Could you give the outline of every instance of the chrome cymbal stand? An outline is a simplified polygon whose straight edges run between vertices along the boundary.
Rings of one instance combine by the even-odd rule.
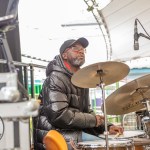
[[[147,115],[146,116],[142,118],[143,126],[144,124],[144,129],[146,133],[147,138],[150,138],[150,99],[146,98],[142,100],[144,101],[141,103],[144,103],[146,107],[146,111]]]
[[[150,119],[150,97],[149,99],[146,95],[145,97],[145,92],[147,92],[148,91],[150,87],[148,86],[143,86],[142,88],[142,86],[136,89],[136,90],[132,92],[132,95],[136,94],[136,93],[140,95],[142,98],[141,102],[145,105],[146,109],[148,112],[148,116]],[[137,84],[138,84],[138,83],[137,82]]]
[[[144,87],[140,87],[136,89],[136,90],[132,92],[132,95],[137,94],[139,94],[142,98],[141,103],[145,105],[147,114],[148,114],[147,117],[143,117],[142,121],[144,126],[144,129],[148,137],[150,138],[150,97],[149,99],[146,95],[145,97],[145,91],[146,93],[149,89],[149,86],[142,86]]]
[[[106,150],[109,150],[108,133],[107,124],[107,115],[106,111],[105,96],[105,83],[103,81],[103,77],[104,73],[103,70],[97,70],[97,74],[99,75],[100,81],[99,85],[96,86],[99,86],[101,88],[102,92],[102,99],[104,106],[103,104],[104,116],[105,129],[104,136],[105,134],[106,146]]]
[[[147,98],[146,103],[147,110],[149,114],[149,119],[150,117],[150,99],[148,99]]]

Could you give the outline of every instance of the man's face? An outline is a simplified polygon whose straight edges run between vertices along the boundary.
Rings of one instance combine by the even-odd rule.
[[[67,49],[66,49],[65,53],[67,53],[67,58],[68,64],[69,62],[72,66],[76,67],[79,67],[83,65],[85,62],[85,48],[83,48],[83,46],[81,44],[77,43],[75,44]]]

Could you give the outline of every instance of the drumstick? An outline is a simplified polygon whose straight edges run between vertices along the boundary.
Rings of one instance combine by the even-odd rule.
[[[116,132],[118,133],[114,136],[114,140],[115,139],[121,135],[121,133],[120,132]]]

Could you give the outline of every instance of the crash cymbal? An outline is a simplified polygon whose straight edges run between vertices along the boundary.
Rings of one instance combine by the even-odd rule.
[[[100,78],[101,77],[105,86],[116,82],[122,79],[127,76],[129,72],[129,68],[126,64],[119,62],[111,61],[107,61],[109,62],[101,62],[90,65],[83,68],[78,71],[72,76],[71,81],[73,84],[79,87],[86,88],[93,88],[100,84],[101,81]]]
[[[119,115],[126,114],[132,112],[138,111],[146,107],[147,106],[143,103],[144,101],[145,100],[150,98],[150,74],[149,74],[129,82],[121,87],[115,91],[110,95],[107,97],[105,101],[107,114],[110,115]],[[103,106],[102,107],[103,109]]]

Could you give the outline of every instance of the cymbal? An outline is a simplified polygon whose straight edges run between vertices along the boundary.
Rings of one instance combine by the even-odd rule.
[[[86,88],[93,88],[99,85],[101,81],[100,78],[101,77],[105,86],[113,83],[117,82],[122,79],[128,74],[130,69],[129,68],[126,64],[119,62],[112,61],[108,61],[106,62],[101,62],[90,65],[83,68],[78,71],[72,76],[71,81],[74,85],[79,87]]]
[[[147,106],[143,103],[144,101],[145,100],[150,98],[150,74],[149,74],[142,77],[136,79],[132,81],[131,81],[119,88],[107,97],[105,101],[106,109],[106,113],[109,115],[119,115],[126,114],[132,112],[138,111],[146,107]],[[103,109],[103,106],[102,107]]]

